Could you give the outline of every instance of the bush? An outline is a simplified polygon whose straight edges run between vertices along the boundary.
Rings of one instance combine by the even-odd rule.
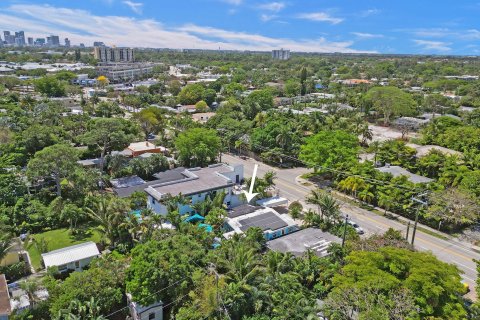
[[[8,281],[9,282],[13,282],[18,280],[23,277],[30,275],[31,271],[29,266],[25,261],[21,261],[8,266],[0,266],[0,274],[5,274],[5,276]]]

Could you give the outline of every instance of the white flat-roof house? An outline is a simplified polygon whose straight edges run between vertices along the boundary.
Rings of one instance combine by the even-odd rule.
[[[89,264],[92,259],[100,255],[100,253],[95,243],[90,241],[83,243],[48,252],[41,255],[46,269],[54,266],[58,267],[60,272],[65,272],[69,270],[80,271]]]
[[[297,224],[288,214],[280,214],[273,208],[254,206],[248,204],[244,204],[231,210],[228,214],[224,227],[226,232],[222,235],[227,239],[232,237],[235,234],[244,234],[249,228],[254,227],[260,228],[263,232],[265,239],[269,241],[294,232],[300,229]]]
[[[214,196],[219,192],[225,192],[226,196],[224,202],[228,208],[234,207],[243,203],[239,196],[241,192],[233,187],[240,185],[244,178],[244,168],[242,164],[232,166],[224,164],[217,164],[202,168],[196,168],[186,169],[182,172],[179,172],[176,179],[169,179],[162,183],[161,176],[158,184],[149,185],[145,190],[148,195],[147,206],[158,214],[167,215],[167,208],[162,201],[171,197],[181,194],[185,196],[190,200],[190,204],[184,205],[179,205],[179,214],[185,214],[193,211],[190,205],[195,203],[204,201],[207,196]]]
[[[143,306],[133,301],[132,296],[127,292],[127,297],[131,318],[134,320],[163,320],[163,303],[160,301],[147,306]]]

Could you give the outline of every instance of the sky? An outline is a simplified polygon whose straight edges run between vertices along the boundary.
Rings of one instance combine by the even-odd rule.
[[[305,52],[385,53],[390,54],[435,54],[480,55],[480,26],[478,18],[480,14],[480,0],[382,0],[287,0],[283,1],[251,0],[86,0],[79,1],[65,0],[0,0],[0,30],[25,31],[27,37],[45,37],[51,34],[59,35],[62,40],[67,37],[75,44],[84,43],[91,46],[94,41],[102,41],[107,45],[139,47],[244,50],[257,50],[268,51],[281,48]]]

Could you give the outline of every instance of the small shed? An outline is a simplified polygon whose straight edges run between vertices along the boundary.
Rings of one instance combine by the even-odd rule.
[[[56,266],[60,272],[65,272],[69,270],[80,271],[89,264],[92,259],[100,255],[100,253],[95,243],[91,241],[71,246],[45,253],[41,255],[46,269]]]

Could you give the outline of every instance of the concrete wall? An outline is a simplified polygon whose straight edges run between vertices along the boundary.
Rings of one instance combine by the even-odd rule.
[[[68,270],[82,271],[84,267],[88,266],[93,258],[92,256],[92,258],[88,258],[81,260],[79,260],[79,266],[77,267],[75,263],[75,262],[70,263],[66,265],[67,269],[60,269],[60,265],[59,267],[59,271],[64,272]]]
[[[20,261],[19,256],[20,255],[16,252],[9,252],[0,262],[0,266],[7,266],[11,265]]]

